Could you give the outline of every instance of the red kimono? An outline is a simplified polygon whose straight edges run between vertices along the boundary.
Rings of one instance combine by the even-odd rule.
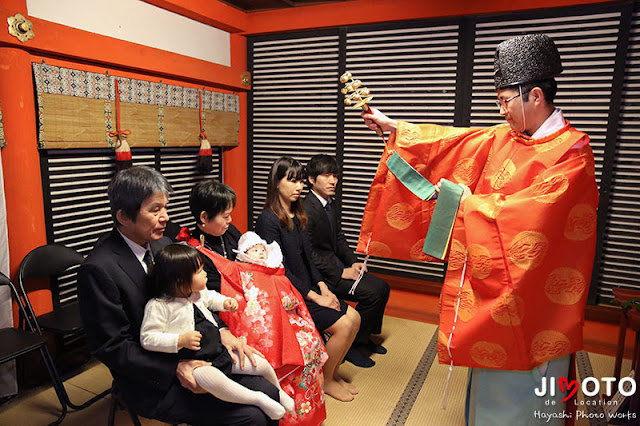
[[[576,131],[567,121],[562,129],[546,137],[534,140],[513,132],[507,124],[484,129],[451,128],[434,125],[399,124],[397,132],[388,142],[372,185],[364,215],[357,251],[377,256],[419,261],[433,261],[422,250],[435,202],[421,200],[408,190],[387,168],[386,161],[394,151],[433,184],[443,178],[469,186],[472,193],[461,206],[455,218],[448,257],[448,268],[441,295],[438,349],[440,362],[471,367],[511,370],[528,370],[547,361],[582,349],[582,326],[596,243],[596,211],[598,199],[593,156],[587,134]]]
[[[211,259],[221,275],[221,294],[235,298],[239,305],[237,312],[220,312],[220,316],[235,336],[244,336],[248,344],[263,353],[276,372],[283,390],[295,399],[296,412],[286,414],[280,425],[320,425],[326,417],[324,400],[322,367],[328,357],[320,336],[313,322],[302,297],[284,274],[284,268],[270,268],[265,266],[231,261],[201,246],[197,240],[192,238],[188,242]]]

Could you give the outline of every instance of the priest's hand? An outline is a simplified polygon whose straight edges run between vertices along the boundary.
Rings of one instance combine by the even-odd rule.
[[[378,126],[385,132],[395,132],[397,127],[397,121],[392,119],[391,119],[375,108],[371,108],[371,113],[363,112],[361,114],[362,118],[365,120],[365,124],[372,130],[376,131]]]
[[[464,202],[468,196],[472,195],[471,191],[469,187],[461,183],[457,183],[463,190],[463,192],[461,196],[460,203]],[[440,192],[443,182],[446,179],[442,178],[438,183],[434,185],[435,190],[438,194]]]

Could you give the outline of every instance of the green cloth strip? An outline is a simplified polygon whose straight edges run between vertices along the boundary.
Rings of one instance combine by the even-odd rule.
[[[398,154],[394,151],[386,163],[389,169],[403,185],[419,198],[423,200],[429,200],[435,193],[435,189],[433,185]]]
[[[450,239],[463,191],[462,187],[444,179],[439,193],[423,248],[424,253],[438,259],[444,259],[447,251]]]

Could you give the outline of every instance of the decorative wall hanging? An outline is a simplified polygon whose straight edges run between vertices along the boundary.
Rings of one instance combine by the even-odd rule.
[[[110,137],[116,138],[115,147],[114,145],[116,156],[116,170],[122,170],[132,166],[132,156],[130,148],[126,138],[132,133],[129,129],[122,130],[120,123],[121,112],[120,108],[121,104],[120,99],[119,82],[116,78],[115,83],[115,92],[116,114],[116,131],[109,132]]]
[[[199,91],[199,110],[200,140],[200,147],[196,164],[196,170],[201,174],[206,174],[210,173],[213,167],[212,160],[212,152],[210,143],[205,132],[204,125],[205,116],[202,107],[202,93]]]
[[[126,140],[131,147],[199,146],[202,127],[198,125],[200,114],[199,92],[201,92],[203,117],[202,124],[215,139],[211,145],[222,146],[237,146],[239,125],[239,97],[236,95],[126,78],[118,77],[120,112],[119,117],[122,128],[132,131]],[[117,140],[115,121],[116,103],[115,77],[108,74],[101,74],[53,66],[42,63],[32,63],[37,94],[39,125],[39,148],[44,149],[54,149],[100,147],[115,147]]]

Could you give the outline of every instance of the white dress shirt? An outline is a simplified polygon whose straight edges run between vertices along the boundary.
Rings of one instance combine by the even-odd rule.
[[[151,249],[148,242],[144,248],[127,237],[118,229],[117,229],[120,234],[144,269],[145,273],[149,274],[147,270],[147,265],[143,260],[145,255],[148,250],[152,256]]]

